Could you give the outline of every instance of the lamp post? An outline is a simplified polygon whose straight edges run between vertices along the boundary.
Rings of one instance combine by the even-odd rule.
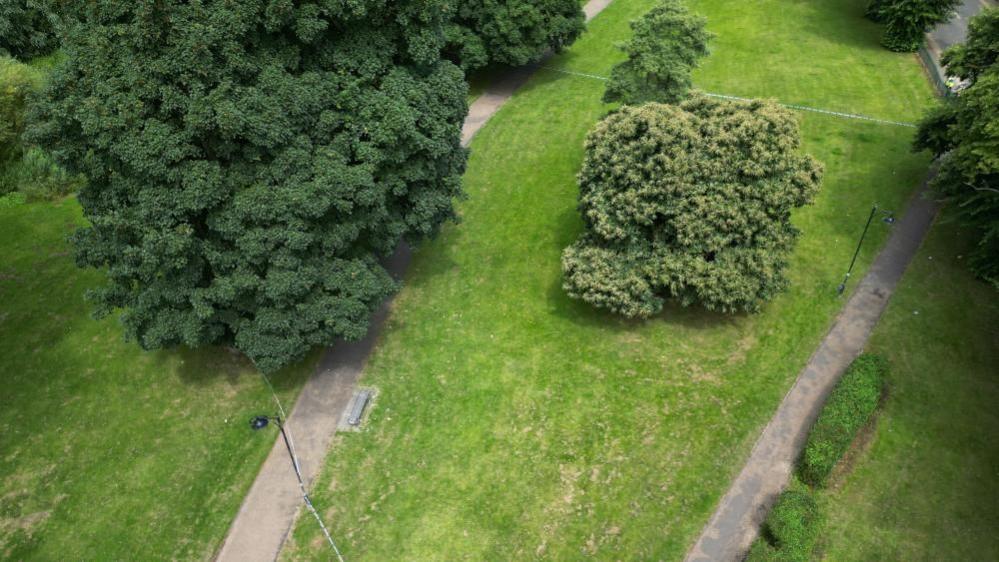
[[[857,258],[871,223],[874,217],[879,211],[878,205],[874,204],[872,208],[859,241],[847,272],[844,277],[843,281],[839,285],[837,289],[838,295],[842,295],[845,291],[846,285],[850,277]],[[882,220],[885,224],[893,224],[895,220],[892,210],[880,210],[881,213],[885,215]]]
[[[249,420],[249,424],[252,430],[260,430],[266,427],[270,421],[274,421],[280,431],[290,457],[304,501],[306,505],[317,521],[324,535],[335,554],[339,562],[344,562],[341,554],[326,526],[313,504],[305,487],[298,460],[281,419],[279,415],[272,416],[262,415],[257,415]]]

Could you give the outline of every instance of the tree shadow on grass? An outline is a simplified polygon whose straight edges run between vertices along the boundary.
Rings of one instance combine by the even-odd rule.
[[[183,382],[193,385],[211,385],[222,379],[234,386],[246,377],[260,378],[260,372],[244,354],[233,348],[213,345],[193,349],[185,346],[169,349],[152,351],[155,363],[165,368],[176,360],[176,372]],[[315,365],[319,350],[315,348],[304,359],[267,376],[276,390],[280,392],[295,388],[313,372],[313,368],[303,368],[304,365]]]
[[[844,5],[839,11],[840,17],[838,21],[831,21],[828,5],[837,3],[828,1],[811,4],[807,4],[808,10],[801,29],[803,34],[818,37],[826,41],[843,45],[863,51],[884,51],[885,49],[880,43],[883,26],[864,18],[867,1],[848,0],[837,2]]]

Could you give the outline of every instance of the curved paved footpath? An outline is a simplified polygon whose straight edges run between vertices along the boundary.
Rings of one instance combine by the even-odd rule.
[[[862,352],[895,287],[931,226],[938,209],[925,185],[911,200],[903,217],[896,222],[888,242],[837,318],[834,325],[797,379],[755,445],[746,465],[726,493],[699,539],[685,559],[689,562],[740,560],[758,534],[760,526],[776,497],[787,484],[795,462],[803,447],[809,430],[831,390],[851,361]]]
[[[390,308],[387,301],[374,316],[367,336],[358,342],[338,342],[326,350],[317,370],[304,386],[285,424],[292,436],[304,480],[309,488],[322,465],[343,412],[350,400],[367,358],[371,352]],[[283,442],[279,438],[269,454],[241,506],[216,557],[222,562],[241,562],[272,561],[277,558],[303,504],[301,493]],[[536,70],[535,66],[513,69],[497,79],[470,107],[462,129],[462,145],[467,146],[475,134]],[[388,261],[387,268],[396,279],[401,278],[411,257],[409,249],[403,244]],[[588,22],[610,4],[612,0],[592,0],[583,7]],[[320,513],[328,506],[318,505]]]

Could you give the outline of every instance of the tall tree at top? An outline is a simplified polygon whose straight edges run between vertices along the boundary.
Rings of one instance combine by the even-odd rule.
[[[449,57],[468,71],[494,63],[518,66],[539,61],[549,49],[558,51],[572,44],[584,28],[584,17],[579,0],[452,0],[455,7],[455,16],[447,28],[448,46],[447,50]]]
[[[67,60],[55,73],[40,104],[36,105],[33,137],[48,147],[62,164],[90,179],[79,198],[90,225],[74,234],[78,264],[104,269],[108,282],[90,293],[101,315],[119,310],[127,333],[145,348],[212,344],[235,345],[265,371],[275,370],[303,356],[311,347],[365,334],[372,312],[397,286],[379,261],[403,239],[414,241],[434,233],[454,215],[453,200],[460,192],[466,153],[460,146],[460,126],[465,115],[467,90],[460,69],[441,58],[447,0],[312,0],[98,0],[87,4],[80,22],[68,29]]]
[[[617,45],[628,55],[627,59],[614,67],[603,98],[604,102],[620,102],[626,105],[638,105],[649,102],[677,103],[686,97],[692,85],[692,72],[702,58],[709,54],[708,42],[714,35],[705,29],[707,21],[704,17],[693,14],[678,0],[660,0],[654,7],[640,18],[631,22],[632,36],[628,41]]]

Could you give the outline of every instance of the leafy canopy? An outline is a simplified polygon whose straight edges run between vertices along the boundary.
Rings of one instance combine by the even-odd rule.
[[[960,219],[980,233],[980,239],[969,261],[972,269],[982,278],[999,289],[999,65],[996,61],[996,54],[999,50],[999,27],[996,23],[999,8],[993,8],[972,19],[967,44],[948,50],[943,57],[955,67],[948,66],[948,71],[973,82],[959,96],[948,98],[941,106],[930,111],[920,123],[914,145],[917,150],[929,149],[939,158],[940,166],[931,186],[949,201]]]
[[[452,0],[455,5],[455,16],[446,29],[448,43],[447,54],[467,71],[495,63],[517,66],[539,61],[548,49],[558,51],[572,44],[584,28],[584,17],[579,0]]]
[[[50,53],[58,47],[57,29],[59,25],[55,10],[58,0],[0,0],[0,54],[6,53],[23,60]]]
[[[665,298],[674,298],[684,305],[699,303],[709,309],[724,311],[754,311],[787,285],[783,273],[798,233],[789,222],[792,209],[809,203],[818,190],[822,167],[810,156],[799,154],[800,142],[797,123],[791,112],[770,101],[727,102],[696,95],[676,106],[652,103],[641,106],[626,106],[599,122],[586,138],[584,163],[579,175],[581,212],[586,230],[563,254],[564,287],[570,296],[630,317],[647,317],[660,311]]]
[[[950,19],[961,0],[889,0],[882,5],[874,17],[886,25],[881,44],[891,50],[901,52],[917,51],[924,43],[925,33],[933,27]]]
[[[431,235],[453,215],[452,199],[459,195],[466,155],[458,143],[467,90],[460,69],[442,59],[444,1],[332,1],[244,0],[237,2],[162,0],[102,0],[88,4],[82,22],[70,28],[65,48],[69,59],[57,69],[36,112],[35,138],[49,147],[60,162],[90,179],[78,197],[91,224],[74,236],[79,265],[105,269],[109,283],[91,293],[101,315],[120,309],[125,331],[145,348],[211,344],[235,345],[264,370],[274,370],[299,358],[313,346],[330,344],[336,337],[357,338],[365,334],[371,313],[396,286],[379,261],[403,240]]]
[[[661,0],[655,7],[640,18],[631,22],[632,38],[618,46],[627,53],[628,59],[614,66],[603,98],[605,102],[621,102],[632,106],[647,102],[675,103],[685,97],[692,84],[691,73],[701,59],[708,54],[707,42],[714,36],[705,30],[706,18],[690,13],[679,0]]]

